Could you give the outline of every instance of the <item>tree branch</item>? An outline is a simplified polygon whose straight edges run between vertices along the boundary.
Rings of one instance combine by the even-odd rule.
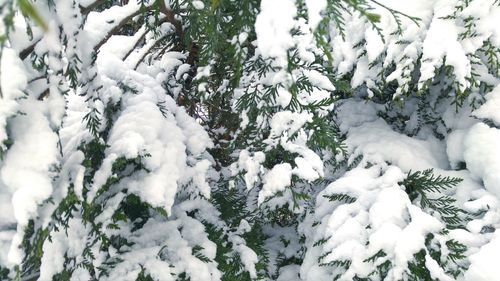
[[[133,18],[138,15],[142,12],[141,9],[138,9],[138,10],[134,12],[120,21],[116,26],[112,28],[100,42],[95,46],[94,47],[94,51],[98,51],[102,45],[106,43],[109,39],[110,38],[124,26]]]
[[[108,0],[97,0],[92,3],[86,6],[82,6],[82,5],[79,6],[82,14],[84,14],[84,15],[89,13],[93,10],[100,5],[105,3]]]
[[[172,24],[175,28],[178,36],[181,43],[182,45],[184,42],[184,34],[182,25],[180,21],[179,21],[175,18],[175,14],[173,11],[166,7],[165,1],[159,0],[157,0],[159,4],[160,10],[166,17],[167,21]]]
[[[36,40],[30,45],[21,51],[19,54],[20,59],[23,60],[27,58],[34,50],[35,46],[41,41],[41,38],[40,38]]]

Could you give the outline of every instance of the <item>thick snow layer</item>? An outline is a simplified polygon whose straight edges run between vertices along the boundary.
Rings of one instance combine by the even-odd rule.
[[[121,6],[115,5],[110,8],[105,10],[101,12],[91,12],[88,14],[84,29],[88,35],[89,40],[94,47],[101,42],[108,35],[110,31],[114,28],[124,19],[134,14],[140,9],[141,5],[135,1],[129,1],[128,5]]]
[[[256,20],[255,29],[257,36],[257,45],[262,55],[266,58],[275,58],[275,63],[279,66],[286,66],[287,62],[287,50],[292,47],[294,43],[290,31],[295,25],[294,17],[296,17],[297,9],[293,0],[263,0],[261,3],[261,10]]]
[[[484,281],[488,281],[497,280],[500,275],[500,269],[498,265],[498,261],[500,258],[500,231],[496,230],[493,238],[491,242],[482,247],[478,252],[470,256],[471,264],[469,269],[464,276],[464,280]]]
[[[21,97],[27,84],[27,79],[24,66],[14,50],[4,47],[1,54],[1,64],[0,73],[2,74],[0,77],[0,88],[2,95],[0,98],[0,149],[5,148],[3,142],[3,141],[7,139],[7,134],[5,130],[8,116],[9,117],[15,113],[17,107],[17,103],[16,99]]]
[[[500,198],[500,149],[499,145],[500,141],[500,130],[495,128],[491,128],[481,122],[472,127],[465,138],[463,143],[464,151],[463,153],[467,168],[475,177],[482,180],[486,189]]]
[[[43,106],[41,102],[28,100],[25,105],[26,115],[21,115],[12,120],[12,139],[14,143],[7,154],[0,173],[1,179],[12,193],[12,204],[14,207],[14,214],[20,230],[27,225],[29,219],[37,217],[37,206],[50,197],[53,189],[52,182],[52,172],[55,164],[57,164],[59,152],[57,147],[58,137],[52,130],[49,122],[43,111]],[[9,260],[13,263],[20,263],[22,255],[17,247],[17,244],[13,243],[9,255]],[[21,231],[15,235],[22,235]],[[29,158],[31,161],[24,161]],[[18,238],[16,241],[20,242]]]
[[[342,133],[346,133],[350,128],[359,126],[366,122],[371,122],[376,120],[380,117],[377,116],[377,106],[373,102],[369,101],[364,102],[349,99],[341,102],[337,107],[337,121],[339,124],[339,128]]]
[[[26,225],[29,219],[36,216],[36,211],[37,205],[50,196],[52,189],[52,182],[51,175],[52,165],[57,163],[58,150],[57,147],[58,137],[52,130],[46,117],[41,110],[40,103],[33,101],[25,117],[22,115],[15,118],[12,122],[12,138],[15,144],[10,148],[1,171],[1,177],[6,186],[14,193],[13,201],[15,216],[19,224]],[[25,159],[30,159],[30,161],[25,161]]]
[[[498,198],[491,187],[483,188],[481,182],[486,183],[485,177],[492,184],[497,173],[487,168],[496,165],[496,147],[493,143],[499,143],[496,129],[480,124],[460,112],[447,114],[445,122],[453,129],[444,142],[431,137],[409,137],[395,131],[384,121],[377,116],[377,112],[385,110],[371,103],[352,99],[339,104],[337,118],[341,130],[347,134],[346,143],[353,156],[362,155],[362,159],[356,168],[344,174],[317,195],[314,217],[309,219],[299,229],[312,245],[325,238],[325,243],[308,248],[300,273],[302,280],[329,280],[332,275],[342,274],[340,280],[352,280],[354,272],[360,276],[371,273],[374,266],[363,261],[383,249],[393,264],[385,280],[400,280],[405,275],[406,263],[413,259],[413,255],[425,246],[426,233],[438,233],[445,225],[410,202],[406,194],[398,184],[405,177],[404,172],[434,168],[435,172],[446,176],[463,178],[462,182],[446,195],[453,194],[459,206],[472,213],[486,211],[485,215],[469,222],[466,230],[452,230],[448,237],[443,236],[438,239],[455,239],[466,245],[471,254],[494,246],[496,242],[482,233],[486,229],[499,225]],[[444,272],[434,259],[427,255],[425,262],[433,277],[443,280],[455,280]],[[351,260],[350,269],[345,271],[333,270],[318,265],[317,260],[320,256],[323,263],[335,260]],[[322,197],[329,194],[345,194],[357,200],[342,204]],[[471,271],[467,276],[475,276],[475,268],[481,268],[481,258],[472,259]],[[455,167],[464,160],[468,170],[454,171],[449,170],[449,163]]]
[[[122,97],[121,102],[122,112],[113,125],[110,132],[108,143],[109,147],[106,152],[106,157],[101,168],[96,174],[94,180],[94,187],[90,193],[92,197],[111,175],[111,168],[114,161],[120,157],[131,159],[138,157],[144,157],[144,163],[151,172],[138,181],[130,181],[130,191],[137,193],[146,201],[154,205],[164,207],[169,214],[179,185],[188,183],[191,178],[205,197],[210,197],[208,186],[204,179],[209,167],[208,161],[190,166],[186,165],[190,155],[199,156],[208,147],[212,145],[208,135],[196,121],[186,114],[184,109],[176,107],[172,98],[162,94],[164,91],[160,84],[150,76],[130,71],[125,63],[109,55],[99,57],[98,63],[100,70],[113,80],[133,83],[133,87],[140,93],[136,94],[127,94]],[[163,104],[165,108],[162,112],[157,104]]]
[[[221,229],[230,250],[226,257],[238,255],[242,270],[257,278],[259,257],[242,238],[253,228],[251,217],[229,229],[210,200],[211,181],[219,183],[219,177],[244,177],[237,190],[245,193],[255,212],[297,201],[291,189],[309,192],[312,198],[302,205],[288,207],[299,218],[298,233],[294,227],[271,226],[263,230],[270,259],[268,268],[278,281],[326,281],[339,274],[341,280],[353,280],[355,275],[367,278],[376,265],[365,261],[380,251],[387,253],[376,262],[392,261],[386,280],[401,280],[414,254],[427,246],[425,242],[428,233],[434,233],[438,243],[453,238],[467,245],[471,265],[463,280],[496,280],[500,274],[494,261],[499,261],[500,229],[500,131],[472,118],[469,107],[435,107],[441,115],[439,132],[443,134],[443,140],[432,137],[432,129],[426,128],[410,137],[401,132],[411,132],[421,120],[415,103],[400,108],[404,114],[414,110],[402,129],[379,117],[390,111],[377,96],[373,102],[347,98],[336,104],[335,118],[350,155],[346,162],[355,166],[341,169],[324,179],[329,152],[312,150],[308,144],[310,133],[303,128],[316,117],[332,116],[333,105],[316,111],[294,111],[287,107],[293,98],[305,105],[331,98],[335,78],[307,68],[325,53],[319,52],[312,32],[324,18],[327,0],[262,0],[256,24],[256,57],[272,61],[274,69],[261,78],[249,77],[242,87],[262,90],[263,86],[279,86],[272,114],[256,118],[257,127],[265,129],[264,151],[281,148],[294,156],[266,169],[266,154],[255,147],[236,151],[237,162],[220,174],[211,167],[215,162],[206,149],[213,146],[205,128],[175,102],[182,88],[175,83],[184,79],[191,66],[184,63],[187,53],[167,52],[155,61],[142,58],[157,41],[143,27],[134,36],[110,35],[123,19],[139,14],[140,3],[136,1],[89,14],[85,21],[78,5],[88,6],[95,0],[54,0],[55,8],[34,1],[49,25],[47,34],[33,25],[33,42],[41,40],[34,52],[46,59],[48,81],[38,78],[46,69],[34,70],[28,58],[23,64],[17,54],[30,43],[23,18],[16,15],[12,41],[5,45],[1,58],[0,145],[5,152],[0,162],[0,265],[21,263],[23,255],[19,248],[27,221],[34,218],[37,227],[48,227],[52,211],[72,187],[79,200],[92,201],[115,173],[112,168],[117,158],[140,159],[144,168],[112,185],[108,193],[98,199],[104,206],[95,220],[107,237],[126,237],[132,244],[117,249],[98,240],[91,250],[93,267],[105,266],[116,257],[121,259],[102,280],[135,280],[142,270],[156,280],[174,281],[183,271],[191,281],[220,280],[223,275],[215,261],[217,246],[208,238],[207,222]],[[450,67],[460,90],[469,85],[473,69],[491,86],[498,82],[483,65],[475,69],[471,59],[485,41],[500,46],[500,30],[497,26],[500,10],[491,0],[475,0],[459,11],[456,19],[444,18],[454,12],[457,1],[447,0],[379,0],[383,4],[422,19],[419,26],[403,15],[401,34],[396,35],[396,20],[377,4],[373,12],[381,15],[380,26],[385,40],[356,12],[346,14],[345,37],[330,27],[334,73],[352,75],[351,85],[372,98],[379,83],[398,82],[394,97],[405,94],[419,74],[420,89],[443,64]],[[479,216],[466,223],[466,228],[443,233],[444,224],[411,201],[400,183],[408,172],[430,168],[442,176],[458,176],[464,181],[445,193],[456,198],[458,206]],[[52,230],[44,244],[40,280],[50,280],[65,267],[65,257],[72,258],[78,266],[70,279],[83,281],[91,278],[83,264],[83,249],[95,235],[82,223],[79,209],[74,212],[67,231]],[[138,230],[131,230],[133,222],[120,221],[111,227],[115,211],[130,192],[150,205],[167,210],[168,218],[156,213]],[[106,147],[103,161],[95,174],[83,164],[86,157],[80,146],[94,138],[85,127],[84,115],[96,108],[101,119],[100,131],[108,126],[109,131],[95,139]],[[486,102],[473,112],[475,117],[500,124],[499,87],[486,95]],[[424,262],[434,279],[453,281],[428,253]],[[73,92],[65,75],[53,75],[71,66],[79,67],[77,93]],[[287,73],[288,52],[293,46],[305,66]],[[475,18],[477,35],[467,38],[460,38],[466,17]],[[287,88],[303,77],[312,83],[313,90],[296,93]],[[344,270],[318,264],[350,259],[350,269]],[[234,44],[244,45],[252,31],[248,30],[233,38]],[[95,68],[90,53],[104,38],[108,41],[100,48]],[[279,267],[278,260],[302,258],[304,263]],[[199,69],[197,78],[211,77],[210,65]],[[184,8],[207,9],[203,1],[193,1]],[[297,13],[298,3],[306,6],[307,20]],[[338,194],[348,196],[344,203],[326,198]],[[251,122],[245,111],[242,115],[244,128]],[[51,95],[38,99],[47,85]],[[163,34],[172,30],[167,24],[159,28]],[[203,262],[195,250],[213,262]],[[105,110],[110,103],[116,107],[111,113]],[[0,22],[0,35],[5,32],[4,22]],[[419,100],[412,93],[404,98]],[[382,80],[386,69],[394,69]],[[207,91],[207,83],[198,87]],[[138,41],[144,35],[145,45]],[[12,145],[3,143],[8,137]],[[473,88],[471,97],[478,95]]]
[[[426,81],[433,78],[435,69],[441,65],[446,56],[446,64],[454,67],[454,72],[460,85],[468,86],[466,79],[470,75],[471,67],[465,51],[458,40],[459,31],[457,26],[450,20],[434,18],[430,25],[423,43],[423,55],[422,60],[426,62],[421,66],[421,81]],[[441,16],[446,16],[446,13],[437,13]]]
[[[425,140],[421,140],[403,135],[393,131],[387,123],[381,119],[367,123],[351,129],[348,134],[347,144],[352,152],[356,155],[363,155],[367,161],[373,161],[377,162],[384,161],[388,161],[396,165],[405,171],[414,170],[424,170],[430,167],[438,167],[444,169],[448,168],[448,162],[442,146],[436,139],[432,138]]]

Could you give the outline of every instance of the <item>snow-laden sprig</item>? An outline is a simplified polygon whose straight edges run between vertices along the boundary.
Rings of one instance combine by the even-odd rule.
[[[438,198],[432,198],[432,194],[443,194],[445,190],[454,187],[462,181],[462,179],[458,178],[443,177],[439,175],[435,176],[432,169],[427,170],[414,172],[415,173],[410,172],[402,184],[404,185],[409,196],[412,201],[419,197],[421,207],[425,209],[428,208],[440,214],[442,220],[446,223],[448,228],[459,227],[464,224],[461,217],[464,211],[453,205],[456,200],[448,196],[438,195]]]
[[[275,3],[265,2],[261,4],[261,11],[256,20],[256,33],[257,41],[256,55],[248,61],[235,96],[234,109],[242,113],[243,126],[236,131],[235,143],[246,142],[254,150],[270,151],[281,158],[267,159],[263,166],[262,183],[262,190],[257,203],[262,204],[264,200],[277,192],[283,192],[288,186],[293,185],[292,175],[309,182],[316,180],[324,175],[321,159],[316,153],[323,149],[329,149],[334,153],[341,152],[334,125],[325,119],[333,107],[335,87],[328,76],[328,69],[321,64],[325,54],[317,47],[310,27],[304,20],[302,10],[298,10],[292,2],[285,1],[289,12],[283,16],[288,24],[275,29],[264,28],[267,22],[274,26],[279,24],[272,10]],[[271,38],[280,38],[280,44],[272,46],[265,42],[272,42]],[[304,193],[292,189],[293,198],[300,198]],[[274,175],[281,175],[282,180],[278,181]],[[299,15],[298,19],[292,19],[295,14]],[[291,205],[298,203],[294,199]],[[254,141],[248,143],[249,138]]]
[[[333,48],[333,56],[338,74],[350,76],[352,87],[358,87],[365,85],[369,96],[378,95],[387,95],[394,99],[417,92],[425,93],[438,76],[441,68],[447,68],[446,76],[453,84],[453,96],[459,105],[463,104],[468,96],[484,92],[487,85],[491,87],[498,71],[495,67],[495,56],[491,51],[496,31],[487,25],[497,12],[498,6],[491,1],[460,1],[445,3],[417,2],[413,5],[429,5],[424,9],[413,9],[397,5],[392,11],[407,11],[410,15],[420,18],[419,23],[410,18],[395,18],[383,9],[375,11],[380,12],[381,18],[377,26],[383,30],[382,37],[374,36],[369,26],[357,15],[346,16],[345,30],[351,30],[343,37],[338,31],[332,30],[332,45],[345,46],[341,48]],[[395,91],[388,86],[395,82]],[[417,11],[414,15],[410,11]]]
[[[306,244],[308,248],[301,271],[304,280],[311,280],[333,276],[335,280],[350,280],[354,279],[371,280],[398,280],[406,278],[429,278],[441,275],[440,280],[451,280],[461,274],[466,264],[462,261],[466,247],[445,235],[444,224],[421,210],[427,206],[414,205],[408,196],[397,183],[406,176],[397,168],[392,166],[385,167],[364,162],[366,166],[361,165],[350,171],[319,193],[315,210],[306,220],[301,230],[308,240]],[[440,252],[446,252],[449,256],[436,256]]]

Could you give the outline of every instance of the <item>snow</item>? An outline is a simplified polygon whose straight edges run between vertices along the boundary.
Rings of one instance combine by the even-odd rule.
[[[277,281],[300,281],[299,274],[300,267],[297,265],[287,265],[280,268],[280,273],[278,278]]]
[[[111,57],[100,56],[98,62],[100,68],[108,77],[118,81],[135,81],[134,87],[141,93],[124,95],[121,102],[122,112],[110,131],[108,143],[110,147],[106,152],[106,157],[101,168],[95,175],[93,188],[90,193],[92,197],[111,175],[112,163],[121,156],[130,159],[142,156],[147,169],[152,171],[140,181],[130,181],[130,189],[155,206],[161,206],[170,214],[175,196],[179,185],[188,182],[187,178],[193,178],[200,192],[206,197],[210,198],[210,192],[207,184],[204,179],[210,166],[210,162],[202,161],[189,168],[186,163],[190,154],[197,156],[212,145],[207,133],[181,109],[175,107],[174,102],[169,96],[159,98],[163,90],[158,82],[148,76],[127,70],[126,64]],[[166,115],[157,107],[158,102],[164,104],[167,110]]]
[[[56,232],[52,233],[52,241],[48,240],[44,243],[43,248],[42,266],[40,268],[40,274],[39,281],[51,281],[53,275],[65,269],[65,254],[67,250],[70,256],[78,257],[82,255],[84,248],[82,240],[87,231],[84,226],[82,221],[78,219],[70,219],[68,223],[69,227],[67,232]]]
[[[313,30],[314,30],[321,21],[323,18],[321,14],[321,12],[325,9],[327,5],[327,1],[325,0],[305,0],[308,11],[308,14],[309,24]]]
[[[238,168],[246,172],[244,176],[246,186],[247,190],[252,189],[259,180],[259,174],[263,168],[261,165],[265,160],[265,154],[262,152],[256,152],[252,157],[247,150],[241,150],[238,161]],[[233,170],[233,175],[237,175],[235,174],[239,171]]]
[[[50,27],[46,34],[34,26],[32,40],[25,33],[28,19],[16,15],[15,28],[3,50],[1,59],[0,142],[0,265],[12,268],[25,257],[20,247],[28,220],[34,220],[37,229],[48,228],[51,238],[44,241],[39,280],[50,280],[65,268],[65,256],[75,261],[71,280],[90,280],[82,254],[96,236],[82,221],[82,204],[75,204],[67,231],[53,223],[52,213],[72,188],[79,200],[103,207],[92,223],[101,224],[103,236],[127,238],[132,244],[117,249],[98,239],[91,247],[93,267],[109,267],[109,275],[98,277],[103,280],[135,280],[141,270],[156,280],[174,281],[183,272],[191,280],[220,280],[224,274],[215,261],[218,245],[209,239],[208,224],[221,231],[228,252],[223,258],[239,260],[239,267],[254,279],[259,276],[261,258],[245,238],[258,221],[265,238],[261,241],[269,259],[266,270],[277,280],[327,281],[338,275],[340,280],[369,277],[376,266],[390,260],[391,264],[386,280],[402,280],[408,276],[408,264],[420,250],[426,250],[425,265],[434,279],[455,280],[446,274],[447,267],[430,255],[431,247],[443,246],[450,238],[466,244],[470,266],[462,280],[495,280],[500,274],[495,263],[500,257],[500,148],[499,81],[483,61],[478,65],[472,60],[485,41],[500,46],[499,7],[492,6],[493,0],[475,0],[457,12],[457,19],[444,19],[456,10],[456,0],[379,1],[381,3],[422,19],[419,25],[402,16],[402,34],[396,34],[396,20],[377,4],[372,12],[382,15],[379,24],[385,40],[355,11],[344,12],[346,33],[342,37],[331,22],[326,37],[332,48],[332,65],[317,63],[325,55],[313,36],[327,9],[327,0],[307,0],[300,3],[294,0],[261,0],[256,22],[237,31],[229,40],[245,58],[270,62],[273,69],[261,75],[251,71],[242,76],[234,93],[233,105],[249,88],[264,96],[266,87],[278,88],[270,103],[260,95],[258,107],[270,110],[254,119],[249,108],[241,112],[241,130],[234,132],[221,127],[210,133],[228,133],[237,138],[244,129],[254,125],[263,142],[234,150],[229,142],[231,164],[225,167],[209,149],[225,147],[226,142],[212,143],[207,124],[191,116],[175,103],[192,66],[185,63],[187,54],[181,51],[143,58],[158,40],[144,26],[130,36],[109,34],[123,19],[139,14],[140,5],[136,0],[89,14],[85,20],[78,7],[93,4],[90,0],[75,1],[55,0],[53,7],[35,3]],[[436,174],[464,179],[459,185],[442,193],[457,200],[455,205],[476,215],[461,228],[444,232],[445,223],[410,198],[401,183],[409,172],[431,168]],[[312,131],[307,128],[315,117],[335,121],[348,151],[342,155],[309,147]],[[139,229],[132,229],[136,221],[114,221],[113,217],[127,196],[132,194],[153,207],[161,207],[168,216],[150,208],[147,222]],[[194,85],[205,94],[225,94],[230,87],[227,79],[216,86],[211,79],[217,60],[198,67]],[[224,193],[229,185],[246,208],[240,212],[251,215],[232,221],[212,197],[213,190]],[[334,104],[312,111],[307,106],[336,96],[333,81],[347,81],[353,89]],[[98,167],[88,167],[89,152],[81,147],[94,139],[105,147],[103,160]],[[22,63],[17,53],[36,40],[35,54],[44,58],[45,67],[36,70],[29,59]],[[84,116],[95,109],[102,120],[96,137],[87,130]],[[115,162],[124,158],[130,161],[139,159],[144,168],[134,172],[131,164],[124,172],[112,170]],[[477,35],[460,39],[465,17],[475,17]],[[179,8],[189,14],[210,8],[202,1],[192,1]],[[69,66],[79,67],[76,89],[71,89],[64,73]],[[291,215],[276,223],[266,215],[286,205]],[[389,81],[397,83],[393,97],[373,94]],[[471,92],[460,109],[451,104],[457,90]],[[302,78],[312,84],[312,89],[294,93],[289,87]],[[440,121],[422,125],[421,104]],[[296,69],[287,69],[291,49],[302,64]],[[267,151],[285,149],[286,159],[269,159]],[[256,34],[255,55],[248,51],[245,41]],[[319,265],[349,259],[350,268]],[[92,60],[93,48],[104,39],[108,40],[99,49],[96,64]],[[435,76],[443,65],[454,68],[449,75]],[[99,195],[111,177],[120,177],[104,194]],[[431,79],[434,83],[427,92],[414,92],[413,83],[422,90]],[[479,75],[480,88],[470,83],[473,70]],[[352,200],[331,201],[327,196],[348,195]],[[162,36],[172,31],[170,24],[159,26]],[[298,111],[289,104],[293,99],[305,106]],[[204,262],[194,254],[195,248],[212,262]],[[303,263],[281,266],[280,261],[296,261],[303,258]],[[297,199],[294,192],[304,192],[311,199]],[[381,251],[386,254],[372,262],[366,260]],[[50,94],[39,101],[40,92],[47,87]],[[115,258],[121,258],[113,268],[106,265]],[[434,235],[431,246],[425,244],[429,233]],[[112,113],[105,111],[110,104],[117,106]],[[441,254],[444,259],[450,250],[442,247]],[[473,106],[469,105],[474,97],[480,100]],[[46,74],[49,78],[30,81]],[[0,35],[6,30],[0,22]]]
[[[465,179],[456,189],[457,202],[472,212],[488,210],[484,217],[469,222],[467,226],[468,231],[451,231],[449,238],[441,236],[440,240],[453,238],[466,244],[472,254],[496,241],[477,235],[487,226],[498,225],[500,217],[497,213],[498,199],[477,182],[485,177],[495,177],[495,173],[486,168],[493,165],[498,157],[493,143],[497,143],[497,130],[476,122],[469,122],[462,114],[449,115],[446,122],[458,129],[452,130],[444,143],[426,135],[419,138],[411,137],[398,133],[383,120],[377,116],[377,111],[384,109],[374,104],[360,100],[351,99],[339,104],[337,117],[341,130],[347,134],[346,142],[352,158],[362,154],[362,160],[354,169],[343,174],[318,194],[313,217],[306,220],[299,230],[306,238],[306,245],[310,245],[299,273],[303,280],[329,280],[329,275],[341,274],[340,280],[352,280],[355,273],[360,277],[367,276],[374,267],[364,261],[382,249],[387,257],[377,259],[377,265],[388,259],[393,263],[385,280],[399,280],[405,277],[408,262],[413,260],[413,255],[425,247],[425,240],[429,232],[437,235],[444,226],[438,219],[426,213],[419,207],[410,202],[403,188],[399,184],[404,178],[406,172],[420,170],[432,167],[436,172]],[[317,258],[325,256],[321,262],[347,259],[351,261],[350,269],[340,271],[317,266]],[[454,280],[451,276],[447,275],[434,259],[427,255],[425,262],[433,277],[443,280]],[[357,199],[353,202],[331,202],[323,195],[345,194]],[[456,165],[465,159],[468,171],[449,171],[449,164]],[[326,244],[310,247],[320,239],[326,239]],[[466,150],[475,149],[468,154],[475,156],[468,158]],[[483,158],[487,164],[473,168],[482,162]],[[456,120],[465,120],[459,126]],[[475,262],[479,266],[481,262],[478,258]],[[483,151],[489,151],[488,157]]]
[[[318,173],[309,162],[309,161],[302,157],[296,157],[294,160],[296,166],[293,170],[293,173],[301,178],[311,182],[319,178],[320,176]]]
[[[350,127],[356,127],[365,123],[374,121],[378,119],[376,105],[370,101],[362,102],[351,99],[348,99],[338,104],[337,109],[337,113],[339,125],[339,128],[342,133],[346,133]]]
[[[297,14],[297,10],[294,1],[290,0],[263,0],[261,3],[261,10],[257,17],[255,24],[255,31],[257,35],[257,46],[264,58],[275,58],[274,62],[276,65],[284,67],[287,63],[287,50],[294,45],[290,30],[295,26],[295,22],[294,18]]]
[[[465,150],[464,145],[464,139],[467,134],[467,130],[462,130],[458,129],[453,131],[447,136],[446,141],[446,152],[449,160],[452,167],[457,167],[460,162],[464,162],[463,151]]]
[[[249,273],[251,278],[257,278],[257,274],[256,270],[255,265],[258,261],[258,257],[255,252],[245,245],[241,244],[237,246],[237,250],[239,251],[241,260],[245,268]]]
[[[377,120],[355,127],[350,130],[347,142],[350,150],[356,155],[362,154],[367,161],[373,161],[378,162],[386,160],[396,165],[405,171],[414,170],[424,170],[429,167],[438,167],[444,169],[448,167],[447,158],[440,144],[435,139],[431,138],[427,140],[420,140],[403,135],[393,131],[382,118]]]
[[[140,4],[135,1],[129,1],[128,5],[121,6],[115,5],[110,8],[105,10],[101,12],[95,12],[93,11],[88,14],[85,24],[84,30],[87,34],[89,42],[92,46],[96,46],[100,41],[104,39],[113,28],[120,22],[127,17],[137,12],[141,6]]]
[[[21,115],[15,118],[12,122],[12,138],[14,142],[6,156],[4,164],[1,170],[1,178],[4,183],[13,193],[13,203],[15,216],[19,224],[23,226],[27,224],[29,219],[37,215],[36,211],[37,205],[49,197],[52,191],[52,181],[51,174],[52,166],[57,163],[59,153],[57,147],[58,137],[52,130],[46,116],[44,114],[40,103],[36,101],[28,101],[31,105],[26,105],[26,116]],[[30,161],[23,161],[26,159],[30,159]]]
[[[347,259],[352,261],[350,268],[342,275],[341,280],[351,280],[355,273],[359,276],[366,276],[373,269],[364,261],[381,250],[391,257],[392,263],[387,280],[401,280],[407,267],[407,263],[413,259],[413,255],[425,247],[426,234],[439,232],[443,228],[443,224],[433,217],[412,204],[404,191],[397,183],[403,179],[404,175],[400,169],[394,166],[385,167],[376,165],[367,169],[357,168],[347,173],[341,178],[331,184],[317,195],[316,220],[322,222],[311,238],[311,244],[321,238],[328,238],[327,242],[322,246],[313,248],[307,251],[305,259],[301,269],[301,276],[306,280],[324,280],[330,274],[314,265],[315,259],[325,253],[329,253],[322,262]],[[329,201],[322,196],[334,193],[348,194],[358,199],[354,202],[339,205]]]
[[[311,84],[322,89],[324,89],[329,91],[333,91],[336,89],[335,88],[331,81],[325,76],[319,72],[315,70],[311,70],[309,71],[305,71],[305,76],[307,77]]]
[[[490,243],[486,244],[485,246],[481,247],[480,251],[470,256],[471,264],[469,269],[464,276],[464,280],[470,280],[485,281],[496,280],[500,273],[500,269],[497,262],[500,257],[500,253],[498,250],[500,247],[500,231],[496,230],[493,238]]]
[[[280,145],[286,150],[292,153],[296,153],[300,155],[299,157],[296,157],[294,161],[297,166],[293,171],[295,175],[303,176],[303,180],[304,179],[311,181],[324,176],[324,166],[321,157],[312,150],[308,148],[306,144],[307,140],[307,137],[303,131],[297,136],[297,138],[293,141],[288,141],[286,137],[282,137],[280,141]]]
[[[38,217],[37,206],[50,197],[53,189],[52,182],[52,177],[53,165],[57,164],[59,152],[57,146],[58,139],[56,134],[52,130],[47,119],[42,110],[42,106],[38,101],[26,101],[26,116],[21,115],[12,120],[12,138],[14,145],[9,149],[2,167],[0,171],[1,180],[12,195],[12,205],[18,231],[13,239],[8,256],[9,263],[14,264],[18,264],[22,259],[22,254],[19,248],[24,231],[23,229],[27,224],[29,220]],[[10,208],[8,204],[5,208]],[[27,159],[31,161],[24,161]]]
[[[282,163],[284,164],[279,164],[274,166],[270,171],[265,174],[263,181],[263,185],[262,189],[259,193],[258,202],[259,205],[263,203],[265,199],[271,196],[280,191],[282,191],[291,184],[292,169],[291,165],[287,163]]]
[[[17,106],[16,99],[23,96],[23,91],[27,85],[27,79],[24,67],[21,61],[18,57],[15,51],[9,48],[3,48],[1,55],[1,66],[0,70],[2,74],[0,78],[0,88],[2,95],[0,99],[0,149],[5,148],[3,142],[3,141],[7,139],[7,134],[5,130],[8,118],[15,113]]]
[[[474,177],[482,180],[486,189],[500,198],[500,172],[500,151],[498,144],[500,141],[500,131],[497,129],[489,127],[482,123],[480,123],[473,126],[464,140],[464,148],[463,155],[468,169]]]
[[[471,66],[464,50],[458,40],[458,35],[459,31],[453,22],[449,20],[437,18],[434,18],[427,32],[426,37],[423,43],[423,55],[422,60],[426,62],[422,64],[420,81],[427,81],[433,77],[435,69],[440,66],[440,65],[446,57],[446,64],[454,67],[454,73],[456,76],[457,81],[461,86],[462,89],[469,85],[465,78],[470,77]],[[436,16],[440,15],[445,16],[445,13],[440,13]]]
[[[368,28],[365,32],[366,47],[367,53],[368,62],[371,63],[375,61],[382,53],[384,50],[385,45],[380,36],[377,32],[376,30]]]
[[[496,125],[500,125],[500,86],[497,86],[490,92],[486,96],[486,102],[473,112],[473,115],[479,118],[492,120]]]
[[[440,1],[420,0],[409,3],[390,0],[379,1],[379,3],[411,16],[420,18],[418,25],[405,16],[399,16],[401,27],[399,35],[395,19],[389,11],[378,4],[374,4],[374,12],[381,16],[378,26],[385,39],[385,43],[380,40],[380,36],[362,18],[359,14],[346,15],[345,36],[340,36],[337,31],[333,31],[331,35],[333,39],[331,43],[336,72],[341,76],[353,71],[354,75],[351,80],[352,87],[366,86],[369,95],[372,88],[377,88],[376,83],[383,83],[381,73],[394,65],[395,69],[383,81],[398,81],[398,86],[392,98],[396,98],[410,91],[408,85],[412,83],[412,73],[418,68],[419,78],[418,86],[420,90],[434,78],[437,70],[441,68],[442,64],[451,67],[450,77],[457,82],[455,88],[461,92],[472,85],[469,80],[474,72],[480,75],[476,79],[483,80],[490,80],[486,71],[482,71],[484,60],[477,65],[471,55],[477,54],[485,42],[499,43],[498,29],[492,21],[500,14],[499,6],[492,5],[492,1],[487,0],[464,4],[463,10],[457,11],[454,18],[446,18],[455,12],[461,4],[446,0]],[[474,19],[473,35],[461,37],[465,33],[464,23],[469,17]],[[375,61],[380,55],[383,63]]]
[[[100,48],[101,52],[111,53],[121,58],[125,58],[129,51],[132,50],[135,44],[139,39],[139,38],[145,34],[146,30],[142,28],[133,36],[115,35],[111,36],[104,45]]]
[[[203,229],[200,223],[188,218],[183,215],[178,220],[160,223],[157,221],[148,221],[141,230],[131,234],[130,240],[135,243],[130,252],[123,255],[124,261],[118,264],[104,280],[135,280],[142,264],[146,270],[146,272],[163,281],[176,280],[172,277],[172,273],[178,274],[185,270],[193,280],[212,280],[217,279],[219,275],[213,265],[204,263],[191,255],[193,243],[201,243],[202,247],[209,247],[206,236],[202,233]],[[176,228],[184,226],[192,232],[192,237],[188,238],[184,236],[185,232],[181,232]],[[157,255],[163,256],[164,260],[157,259]],[[170,266],[170,263],[181,267],[179,268]],[[203,253],[210,258],[214,257],[207,253]],[[168,247],[161,248],[162,243]]]
[[[430,272],[431,277],[437,280],[447,281],[451,281],[456,280],[445,274],[447,273],[440,267],[438,263],[427,254],[425,257],[425,264],[428,269]]]
[[[281,111],[273,115],[270,124],[271,130],[269,138],[265,141],[269,144],[276,144],[279,140],[280,137],[284,134],[291,136],[293,135],[307,123],[312,121],[312,117],[313,117],[311,113],[304,112],[300,113],[287,110],[285,111]]]
[[[199,10],[203,10],[204,9],[204,5],[202,1],[195,0],[197,1],[193,1],[192,4],[195,8],[195,9]]]
[[[288,106],[292,98],[292,96],[289,91],[286,90],[282,88],[280,88],[277,90],[277,94],[276,101],[277,105],[279,105],[284,108]]]

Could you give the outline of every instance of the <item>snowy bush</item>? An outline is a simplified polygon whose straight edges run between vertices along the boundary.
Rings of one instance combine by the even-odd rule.
[[[500,15],[500,4],[493,0],[420,0],[406,1],[376,0],[50,0],[44,1],[0,0],[0,280],[170,280],[174,281],[239,280],[315,281],[343,280],[498,280],[500,270],[496,264],[500,257],[500,85],[500,30],[495,24]]]

